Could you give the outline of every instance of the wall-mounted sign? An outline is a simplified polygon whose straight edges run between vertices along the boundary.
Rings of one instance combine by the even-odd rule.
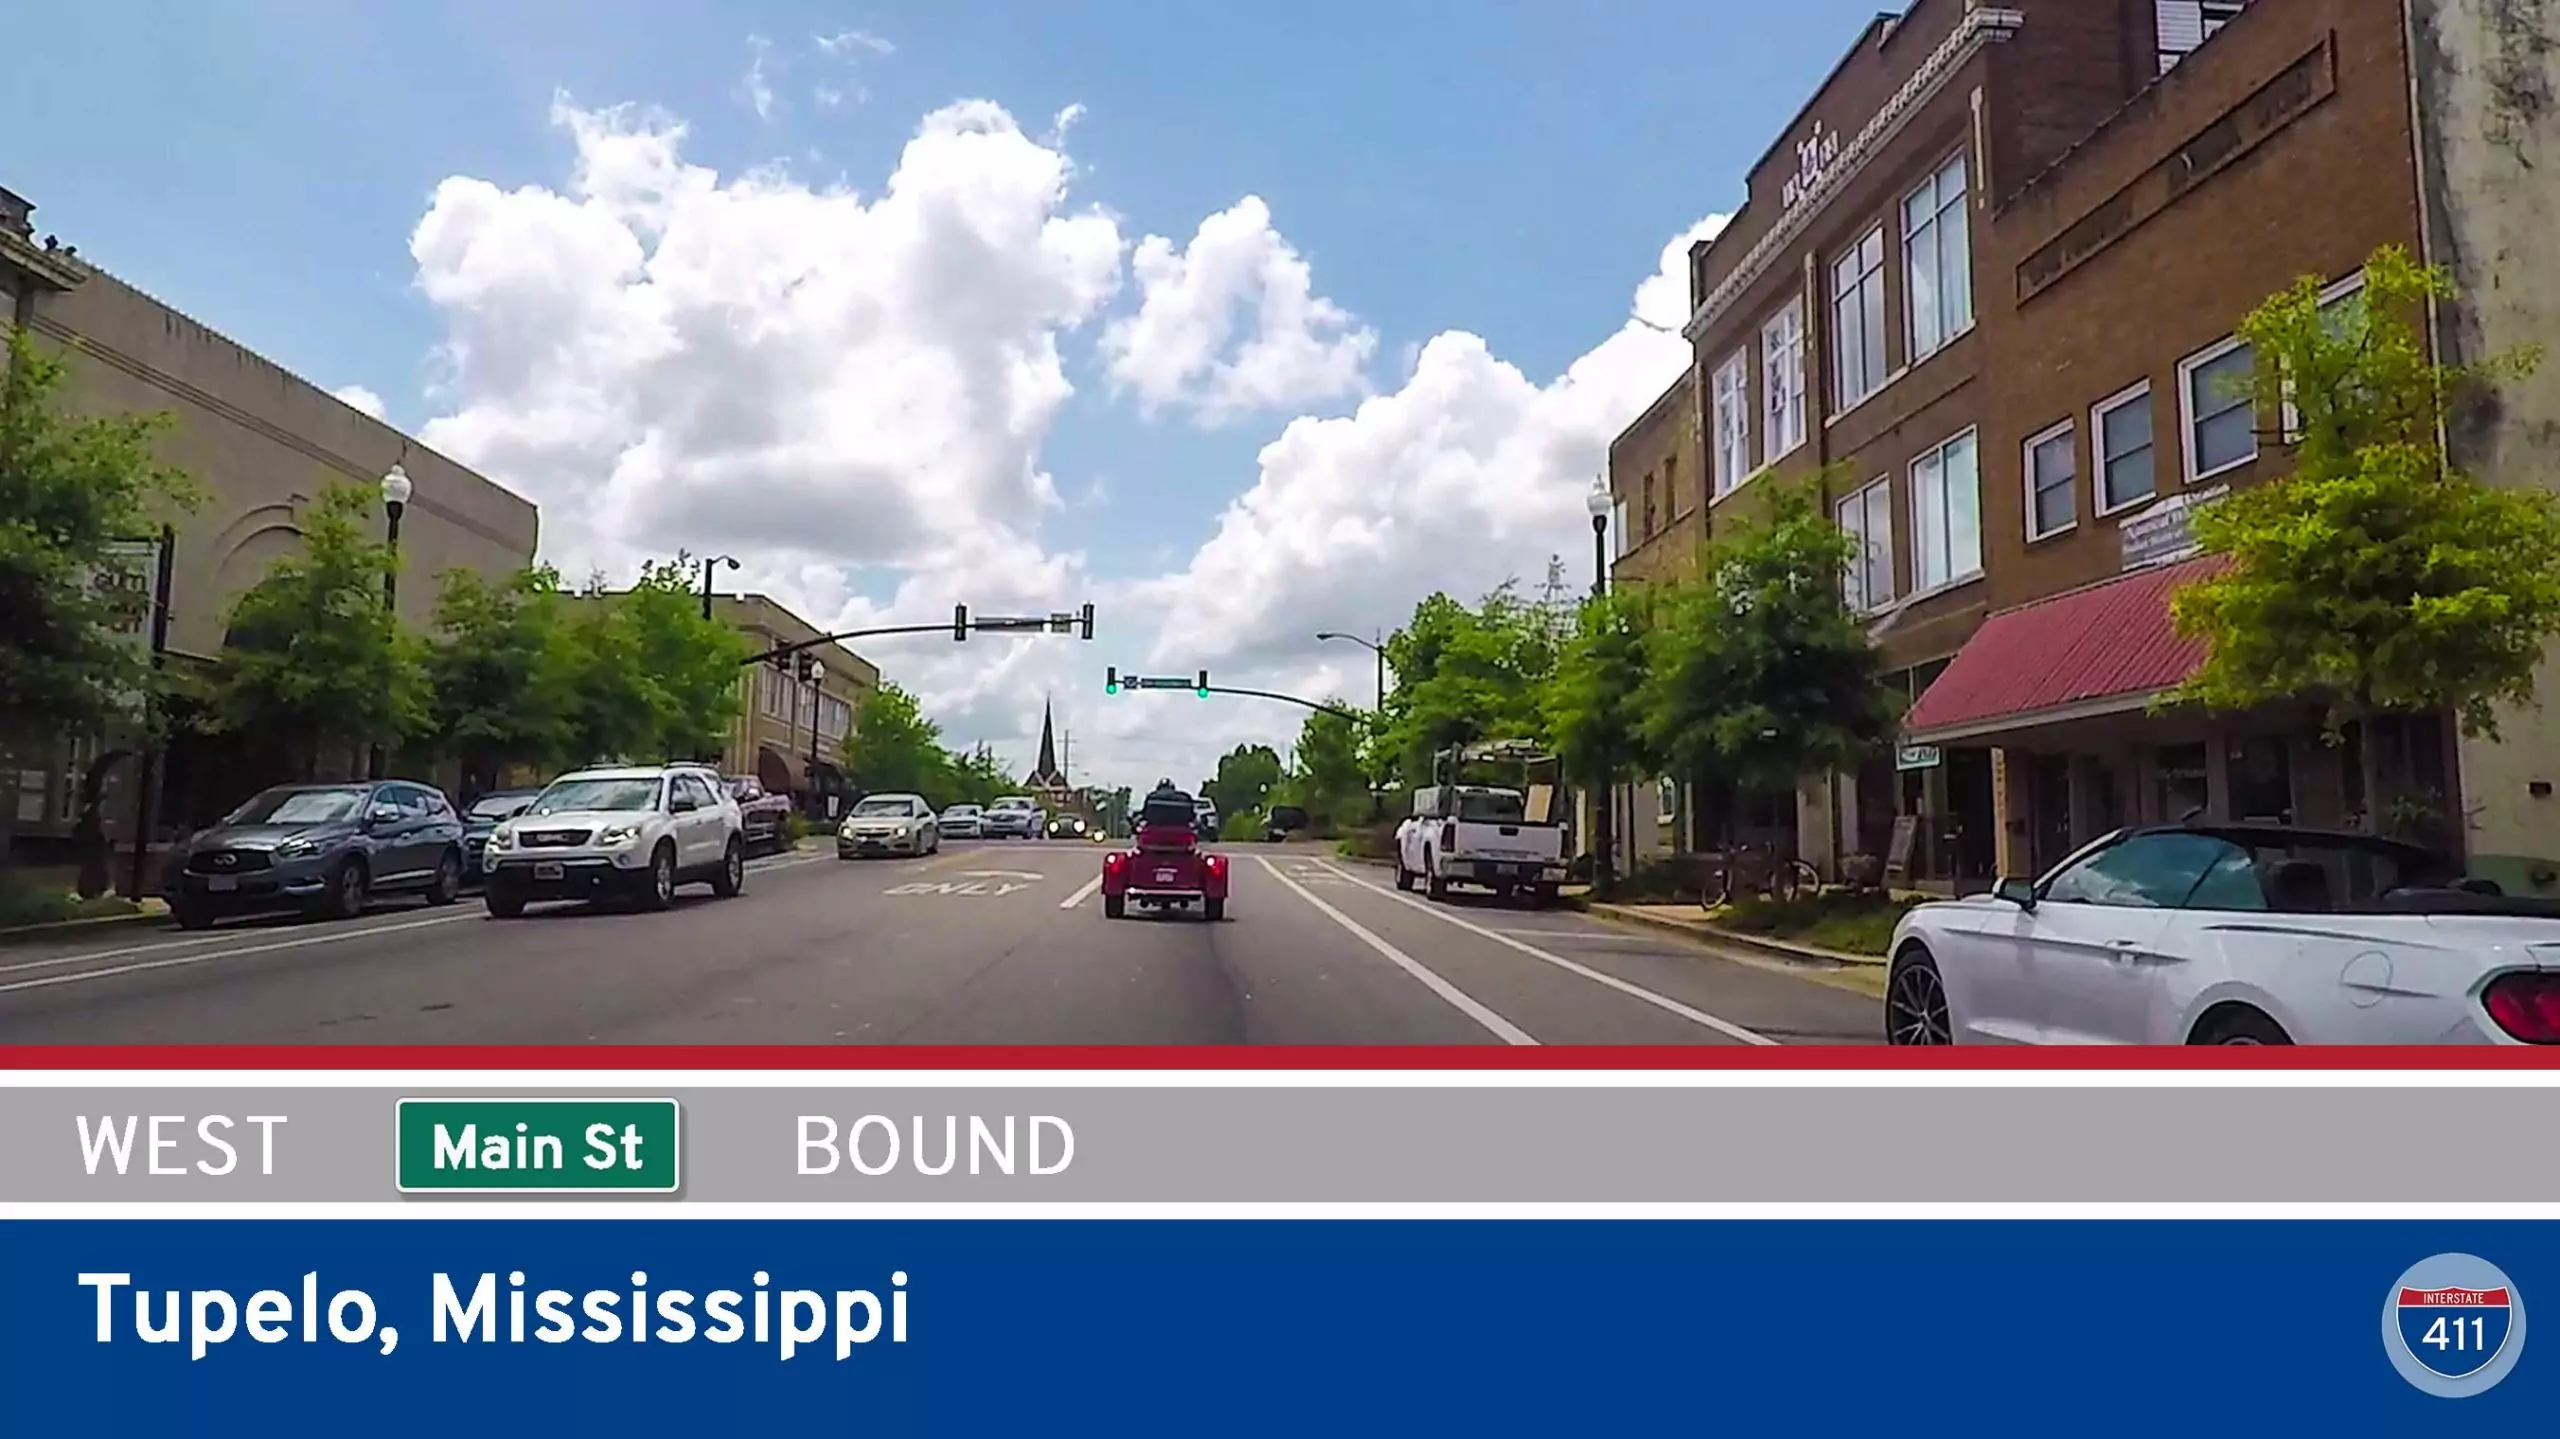
[[[1936,768],[1943,763],[1943,750],[1936,746],[1918,745],[1903,745],[1898,748],[1896,759],[1897,771],[1912,771]]]
[[[2200,552],[2191,532],[2194,512],[2229,493],[2227,486],[2216,486],[2209,490],[2174,494],[2121,521],[2118,530],[2122,556],[2121,569],[2130,571],[2183,561]]]
[[[1797,144],[1797,171],[1783,186],[1782,203],[1787,208],[1794,208],[1813,191],[1838,156],[1840,148],[1840,135],[1817,120],[1809,134]]]

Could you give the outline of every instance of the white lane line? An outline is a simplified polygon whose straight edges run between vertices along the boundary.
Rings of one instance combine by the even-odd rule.
[[[485,915],[467,913],[441,916],[369,928],[363,931],[313,935],[263,944],[223,949],[206,953],[134,963],[0,984],[0,993],[4,993],[98,980],[120,975],[291,950],[371,935],[418,929],[461,921],[485,919]]]
[[[1639,1000],[1742,1043],[1775,1046],[1778,1041],[1658,993],[1552,953],[1438,907],[1336,870],[1344,880],[1563,970]]]
[[[1267,856],[1254,857],[1276,879],[1306,902],[1433,991],[1438,996],[1510,1045],[1533,1046],[1540,1042],[1496,1012],[1314,894],[1276,866]]]
[[[1099,888],[1102,882],[1101,877],[1096,875],[1058,905],[1063,910],[1071,910],[1077,908]]]
[[[387,923],[358,923],[292,939],[261,944],[233,945],[175,958],[115,966],[37,980],[0,984],[0,993],[233,957],[346,941],[486,917],[476,909]],[[25,973],[160,953],[175,949],[193,949],[238,938],[242,934],[275,933],[271,930],[251,930],[103,951],[94,951],[0,965],[0,975]],[[792,868],[812,863],[824,856],[806,856],[783,860],[769,860],[748,865],[750,874]]]

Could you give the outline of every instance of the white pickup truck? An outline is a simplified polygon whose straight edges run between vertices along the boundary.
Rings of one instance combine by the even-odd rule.
[[[1411,891],[1418,879],[1429,898],[1444,900],[1451,884],[1474,885],[1542,907],[1555,902],[1566,874],[1561,827],[1545,815],[1543,802],[1533,819],[1527,794],[1518,789],[1465,784],[1444,784],[1416,790],[1412,815],[1400,825],[1397,836],[1396,886]],[[1538,798],[1545,801],[1551,792],[1539,787]]]

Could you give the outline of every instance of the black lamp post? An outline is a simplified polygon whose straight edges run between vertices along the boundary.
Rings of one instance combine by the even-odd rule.
[[[724,564],[733,572],[740,568],[740,562],[734,557],[724,555],[705,558],[702,563],[702,616],[707,621],[713,619],[714,575],[717,566]]]
[[[413,483],[399,463],[395,463],[382,478],[379,487],[387,519],[386,542],[387,556],[383,588],[385,611],[397,626],[397,581],[401,522],[407,505],[413,493]],[[368,759],[368,778],[382,779],[386,766],[386,748],[379,741],[370,747]]]
[[[1585,500],[1594,535],[1594,598],[1605,597],[1608,591],[1608,533],[1614,502],[1605,474],[1596,478]],[[1613,824],[1616,801],[1614,783],[1602,783],[1594,795],[1593,814],[1594,887],[1607,886],[1614,877],[1613,852]]]
[[[1339,640],[1355,643],[1371,650],[1376,659],[1376,696],[1375,709],[1382,714],[1384,694],[1386,685],[1386,658],[1381,641],[1373,641],[1343,632],[1327,631],[1318,633],[1317,640],[1321,642]]]
[[[823,663],[813,657],[808,667],[808,675],[811,693],[811,747],[809,755],[809,773],[813,807],[821,817],[832,818],[819,787],[818,768],[821,762],[820,749],[824,699],[823,684],[826,672]]]

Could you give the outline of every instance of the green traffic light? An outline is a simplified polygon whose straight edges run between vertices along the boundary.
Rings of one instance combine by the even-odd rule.
[[[1120,687],[1116,681],[1106,683],[1106,694],[1118,694]]]

